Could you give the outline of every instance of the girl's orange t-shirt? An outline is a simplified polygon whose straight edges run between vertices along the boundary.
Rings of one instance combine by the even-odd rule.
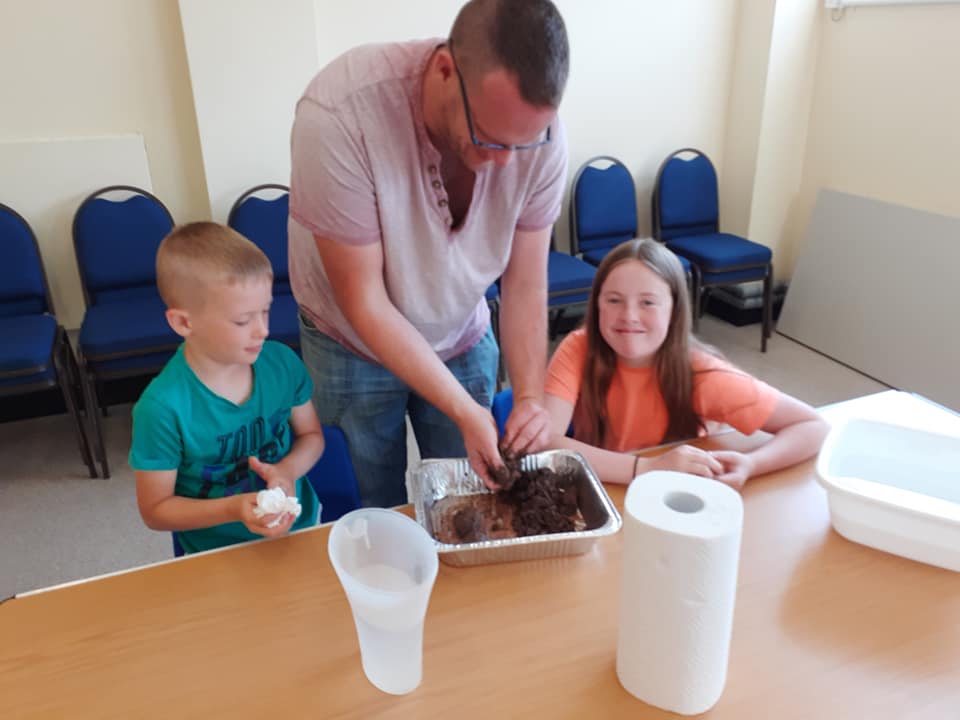
[[[759,430],[771,416],[780,397],[778,390],[742,371],[722,359],[701,351],[694,351],[691,358],[694,372],[693,387],[693,409],[702,420],[727,424],[747,435]],[[668,414],[653,367],[633,368],[620,363],[614,375],[607,397],[607,405],[610,427],[604,449],[623,452],[662,444],[668,425]],[[586,331],[581,328],[572,332],[561,342],[549,363],[545,391],[574,405],[578,398],[587,349]]]

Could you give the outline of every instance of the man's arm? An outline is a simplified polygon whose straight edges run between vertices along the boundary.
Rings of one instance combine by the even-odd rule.
[[[547,351],[547,269],[551,227],[531,232],[516,231],[510,260],[500,282],[501,302],[500,325],[501,345],[514,394],[514,406],[505,429],[503,444],[518,454],[538,451],[546,447],[550,438],[549,417],[543,405],[544,381]]]
[[[478,404],[461,385],[422,336],[394,305],[388,296],[383,278],[383,257],[381,244],[349,245],[315,235],[315,242],[337,303],[352,328],[383,365],[456,423],[462,434],[471,466],[485,481],[489,481],[487,466],[497,467],[502,464],[498,451],[496,424],[489,409]]]

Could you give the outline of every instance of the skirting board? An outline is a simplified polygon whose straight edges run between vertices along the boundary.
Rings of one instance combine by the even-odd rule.
[[[799,255],[777,331],[893,387],[918,393],[955,410],[960,410],[960,325],[957,321],[960,304],[956,284],[956,268],[960,266],[960,218],[949,217],[827,189],[820,190],[804,244]]]
[[[72,241],[72,220],[80,202],[89,194],[107,185],[126,184],[153,191],[143,138],[139,134],[126,135],[71,139],[0,142],[0,200],[23,216],[32,227],[37,237],[57,318],[68,329],[79,328],[85,309]]]

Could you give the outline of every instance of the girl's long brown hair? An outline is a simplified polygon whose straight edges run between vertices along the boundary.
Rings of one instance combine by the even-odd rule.
[[[619,245],[604,258],[594,278],[585,318],[587,349],[579,395],[574,411],[573,422],[578,440],[603,448],[609,431],[609,421],[606,399],[617,365],[617,356],[601,335],[599,325],[599,298],[604,283],[612,270],[622,262],[638,260],[644,263],[667,283],[672,297],[672,309],[667,334],[654,359],[654,371],[670,418],[662,443],[695,437],[704,425],[693,409],[693,373],[690,358],[690,346],[702,347],[690,334],[690,306],[684,272],[676,256],[654,239],[633,239]]]

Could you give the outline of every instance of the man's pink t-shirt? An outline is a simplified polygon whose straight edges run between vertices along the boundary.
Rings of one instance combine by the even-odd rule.
[[[471,205],[460,227],[451,230],[452,219],[440,170],[441,156],[427,135],[421,107],[422,78],[427,61],[443,40],[432,39],[399,44],[373,45],[353,49],[332,62],[315,77],[298,103],[292,134],[292,166],[289,233],[289,261],[292,290],[302,310],[320,330],[357,353],[373,360],[373,355],[347,321],[337,305],[313,236],[317,235],[350,245],[381,243],[384,257],[383,278],[390,299],[444,360],[460,355],[480,340],[490,323],[484,291],[501,276],[509,259],[516,230],[531,231],[550,227],[559,216],[568,165],[565,133],[558,119],[551,125],[551,142],[537,149],[516,151],[505,168],[489,164],[477,170]]]
[[[748,435],[760,429],[771,416],[781,395],[778,390],[708,353],[696,351],[692,354],[694,411],[702,420],[725,423]],[[619,363],[607,394],[607,409],[610,426],[604,448],[624,452],[662,444],[670,418],[655,373],[652,367],[632,368]],[[576,405],[587,355],[587,336],[582,328],[569,334],[556,349],[548,368],[545,392]]]

